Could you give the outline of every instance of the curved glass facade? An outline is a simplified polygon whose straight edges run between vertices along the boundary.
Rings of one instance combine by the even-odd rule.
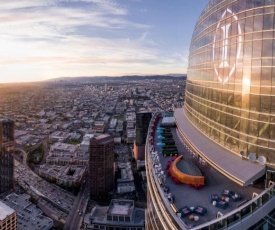
[[[269,166],[275,168],[275,0],[211,0],[204,10],[197,22],[193,35],[190,49],[185,108],[186,113],[191,122],[212,140],[238,154],[243,150],[246,157],[251,153],[265,157]]]

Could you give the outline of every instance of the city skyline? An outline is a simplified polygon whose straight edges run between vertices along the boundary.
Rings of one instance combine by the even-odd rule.
[[[34,1],[26,0],[17,0],[12,2],[5,2],[1,4],[2,19],[0,25],[2,32],[0,37],[1,55],[1,72],[0,83],[36,81],[60,77],[95,76],[113,76],[143,74],[151,74],[186,73],[189,49],[189,45],[196,19],[206,4],[207,0],[201,0],[194,2],[177,0],[172,2],[165,2],[134,0],[127,1],[123,0],[118,1],[104,0],[69,0],[65,1],[41,0]]]
[[[63,229],[68,230],[215,230],[275,230],[275,0],[210,0],[206,6],[202,0],[192,1],[176,0],[169,2],[150,0],[35,0],[15,0],[0,5],[2,34],[0,38],[2,49],[0,88],[0,230],[22,229],[35,230]]]

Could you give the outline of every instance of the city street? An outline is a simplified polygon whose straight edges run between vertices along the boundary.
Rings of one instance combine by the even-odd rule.
[[[64,227],[64,230],[72,230],[79,229],[81,223],[83,219],[87,206],[89,199],[89,186],[87,181],[85,181],[85,182],[82,186],[78,195],[76,198],[74,203],[72,207],[69,215],[66,221],[66,223]]]

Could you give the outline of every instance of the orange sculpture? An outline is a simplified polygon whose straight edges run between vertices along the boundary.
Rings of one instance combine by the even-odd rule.
[[[193,186],[193,187],[198,188],[203,187],[205,184],[205,177],[203,176],[195,176],[186,174],[180,171],[177,167],[177,163],[181,160],[183,159],[183,155],[179,156],[174,160],[169,168],[169,169],[171,176],[181,183]]]

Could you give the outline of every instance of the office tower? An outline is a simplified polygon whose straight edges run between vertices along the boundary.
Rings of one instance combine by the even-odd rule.
[[[274,210],[275,192],[274,174],[275,162],[275,65],[274,59],[275,53],[275,0],[237,0],[210,0],[199,18],[195,27],[190,47],[189,63],[184,107],[175,110],[174,115],[177,127],[177,135],[185,149],[184,157],[190,156],[202,165],[207,164],[210,169],[208,173],[215,172],[210,176],[206,175],[208,183],[204,186],[212,191],[204,197],[201,190],[192,192],[189,188],[170,182],[179,178],[166,179],[163,175],[176,171],[179,176],[191,178],[189,174],[183,174],[179,159],[164,159],[156,144],[156,124],[163,114],[159,113],[154,114],[149,126],[148,141],[145,148],[146,154],[147,193],[146,229],[191,229],[196,230],[217,229],[232,229],[251,230],[274,229],[275,209]],[[265,186],[256,192],[257,188],[252,186],[259,181],[263,181],[265,177]]]
[[[144,160],[145,158],[145,145],[147,136],[148,128],[150,121],[152,117],[152,113],[148,112],[140,112],[136,114],[136,139],[134,143],[134,156],[136,160]]]
[[[90,141],[90,160],[89,164],[90,192],[90,196],[93,198],[100,198],[108,195],[108,193],[112,191],[114,184],[114,142],[113,137],[108,134],[104,134],[97,136],[93,137]]]
[[[14,142],[14,123],[12,120],[5,118],[0,118],[0,194],[7,192],[13,189],[13,162]]]
[[[238,155],[242,154],[246,158],[257,156],[271,168],[275,168],[275,72],[275,64],[274,59],[275,55],[274,16],[274,1],[242,1],[213,1],[208,6],[217,8],[217,12],[207,8],[200,17],[195,28],[190,48],[188,75],[186,87],[186,102],[184,106],[185,114],[194,126],[216,143]]]
[[[3,230],[16,230],[17,228],[17,216],[15,210],[11,208],[7,205],[4,203],[0,201],[0,229]]]

